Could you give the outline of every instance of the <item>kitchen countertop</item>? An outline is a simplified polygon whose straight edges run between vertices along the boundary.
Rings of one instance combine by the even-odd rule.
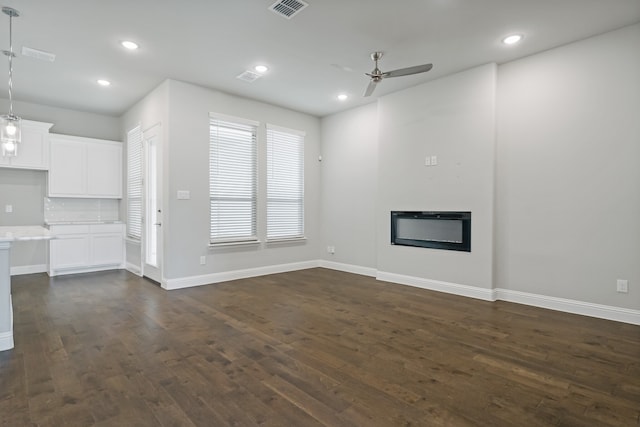
[[[45,240],[50,239],[53,237],[48,229],[42,226],[0,226],[0,242],[24,241],[35,240]]]

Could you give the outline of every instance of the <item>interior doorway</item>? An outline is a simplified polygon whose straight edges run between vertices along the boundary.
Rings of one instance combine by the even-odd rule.
[[[162,144],[161,125],[157,124],[143,132],[144,184],[144,216],[143,232],[141,243],[142,275],[158,283],[163,284],[162,269],[162,184]]]

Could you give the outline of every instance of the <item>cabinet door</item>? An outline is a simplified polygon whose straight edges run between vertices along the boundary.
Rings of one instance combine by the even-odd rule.
[[[66,197],[82,196],[86,194],[86,149],[85,145],[74,141],[67,141],[63,139],[53,139],[52,137],[50,147],[50,168],[48,182],[48,192],[49,196],[59,196]]]
[[[11,167],[34,169],[41,169],[45,170],[49,168],[49,138],[48,129],[45,133],[40,129],[33,128],[28,126],[23,126],[22,131],[22,139],[18,149],[18,155],[11,159]]]
[[[122,146],[113,144],[87,143],[87,196],[92,197],[118,198],[122,198]]]
[[[22,140],[18,147],[18,155],[15,157],[6,157],[0,156],[0,167],[4,167],[47,170],[49,167],[49,130],[53,124],[49,123],[39,122],[28,120],[22,120]]]
[[[124,256],[123,249],[123,241],[122,234],[93,234],[91,240],[91,257],[90,262],[92,266],[113,265],[119,265],[123,263]]]
[[[50,269],[53,270],[75,268],[85,268],[89,263],[89,235],[68,235],[66,236],[59,236],[55,239],[50,241]]]

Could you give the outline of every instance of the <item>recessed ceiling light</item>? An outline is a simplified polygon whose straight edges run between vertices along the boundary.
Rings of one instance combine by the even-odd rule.
[[[139,48],[139,45],[136,43],[132,41],[128,41],[126,40],[121,42],[121,45],[127,49],[131,50],[135,50]]]
[[[523,36],[519,34],[515,34],[505,37],[502,41],[503,43],[509,45],[515,44],[519,42],[523,39]]]
[[[348,99],[348,95],[344,94],[339,94],[337,97],[338,100],[343,101],[347,100]]]
[[[264,65],[258,65],[254,67],[255,71],[259,73],[264,73],[268,71],[268,67]]]
[[[103,79],[100,79],[96,82],[101,86],[102,86],[106,87],[111,85],[111,82],[107,80]]]

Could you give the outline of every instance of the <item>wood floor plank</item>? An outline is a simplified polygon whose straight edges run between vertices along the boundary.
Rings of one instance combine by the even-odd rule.
[[[43,274],[17,276],[12,279],[15,349],[0,353],[0,425],[14,426],[326,426],[640,426],[640,327],[504,302],[487,302],[378,281],[369,277],[317,268],[167,292],[152,283],[121,270],[51,278]]]

